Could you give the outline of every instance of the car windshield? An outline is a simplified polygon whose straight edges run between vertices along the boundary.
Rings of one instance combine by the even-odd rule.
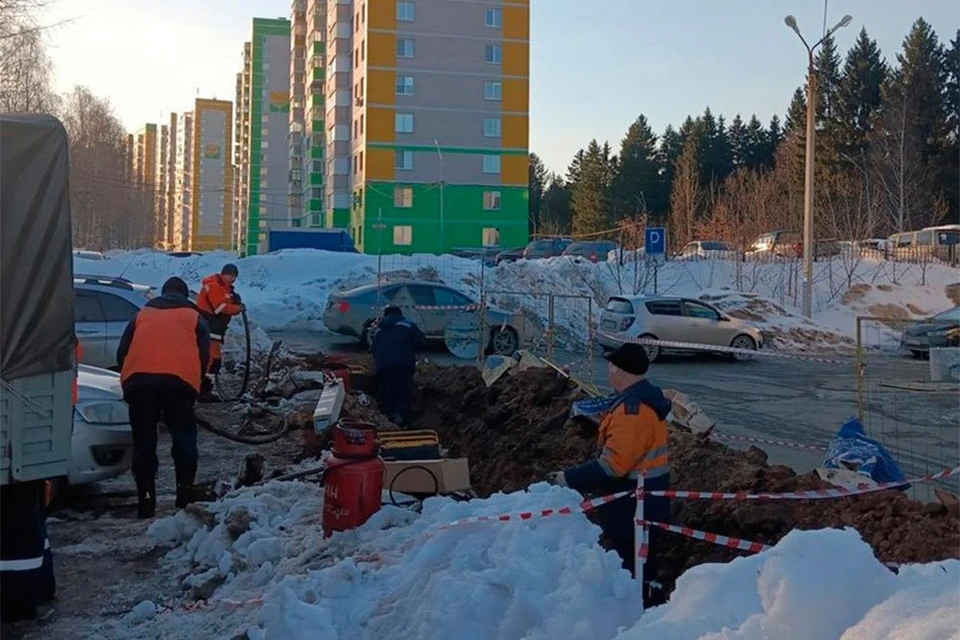
[[[944,321],[960,322],[960,305],[947,310],[933,316],[933,320]]]
[[[531,244],[527,247],[531,250],[549,250],[552,246],[553,241],[549,240],[538,240],[530,243]]]
[[[724,251],[729,250],[729,246],[722,242],[706,241],[701,243],[701,245],[704,250],[719,251]]]
[[[960,244],[960,231],[954,231],[951,230],[947,231],[937,231],[938,244],[943,245],[955,245]]]

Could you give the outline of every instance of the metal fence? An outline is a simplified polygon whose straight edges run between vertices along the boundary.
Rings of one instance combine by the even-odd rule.
[[[924,475],[957,465],[960,460],[960,381],[932,382],[929,361],[923,357],[916,357],[907,349],[901,349],[901,335],[914,321],[900,317],[863,316],[857,318],[856,341],[856,394],[858,415],[868,434],[887,448],[908,476]],[[918,499],[934,500],[933,490],[938,486],[958,494],[958,479],[951,478],[913,488]]]

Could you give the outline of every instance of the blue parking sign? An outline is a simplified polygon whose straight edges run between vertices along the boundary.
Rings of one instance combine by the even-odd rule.
[[[666,230],[662,227],[657,227],[649,228],[645,228],[645,251],[646,255],[662,255],[666,253]]]

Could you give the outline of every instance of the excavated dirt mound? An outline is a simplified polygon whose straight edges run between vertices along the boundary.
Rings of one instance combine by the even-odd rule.
[[[583,396],[551,369],[534,369],[502,378],[488,390],[477,369],[424,366],[419,369],[415,380],[414,408],[415,428],[436,429],[451,454],[469,457],[473,487],[481,497],[497,491],[515,491],[544,478],[548,472],[577,464],[594,454],[595,425],[567,418],[571,402]],[[854,526],[884,562],[925,562],[960,556],[960,520],[940,504],[923,504],[893,490],[870,495],[823,501],[787,501],[762,503],[674,500],[672,506],[673,523],[705,531],[773,544],[793,529]],[[670,427],[671,482],[675,488],[692,490],[774,492],[814,489],[828,486],[814,474],[798,475],[785,466],[768,466],[765,452],[755,448],[744,452],[704,439],[685,430]],[[731,560],[738,552],[664,532],[660,580],[671,589],[677,577],[689,567],[706,562]]]

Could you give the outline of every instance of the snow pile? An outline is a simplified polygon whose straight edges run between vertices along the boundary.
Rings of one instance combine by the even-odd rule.
[[[549,294],[569,296],[555,299],[554,320],[574,337],[586,338],[610,295],[652,294],[696,297],[719,290],[740,292],[747,298],[742,305],[754,305],[748,318],[776,338],[778,347],[826,342],[832,345],[854,337],[857,315],[902,314],[906,319],[923,317],[953,306],[946,289],[959,281],[956,269],[942,265],[918,265],[865,259],[854,261],[842,258],[814,263],[813,322],[801,317],[802,272],[797,261],[745,262],[722,260],[672,261],[658,265],[650,261],[593,263],[579,258],[558,258],[536,261],[521,261],[483,268],[479,261],[451,256],[375,256],[297,249],[241,259],[224,252],[177,258],[156,251],[110,252],[105,260],[74,259],[77,272],[118,276],[158,287],[170,276],[180,276],[195,290],[204,276],[218,271],[225,262],[237,262],[241,274],[237,285],[252,319],[264,330],[323,330],[322,318],[330,292],[376,282],[379,274],[384,281],[415,279],[447,283],[477,300],[484,290],[491,304],[523,313],[541,323],[549,320]]]
[[[145,602],[108,629],[108,637],[245,637],[255,640],[325,638],[462,638],[707,639],[909,638],[913,640],[955,637],[960,594],[960,560],[904,567],[897,576],[881,565],[855,530],[794,531],[769,551],[725,564],[699,565],[680,578],[670,603],[641,615],[638,587],[620,567],[619,557],[598,546],[599,529],[580,515],[507,523],[485,523],[447,528],[442,526],[459,518],[577,504],[580,496],[567,489],[538,484],[525,491],[462,503],[441,497],[425,501],[422,514],[386,506],[358,530],[321,537],[322,488],[299,482],[272,482],[267,485],[239,490],[210,505],[197,505],[154,523],[148,532],[160,544],[175,545],[161,564],[165,570],[188,573],[183,585],[197,597],[209,598],[208,606],[189,612],[178,606],[154,616]]]

